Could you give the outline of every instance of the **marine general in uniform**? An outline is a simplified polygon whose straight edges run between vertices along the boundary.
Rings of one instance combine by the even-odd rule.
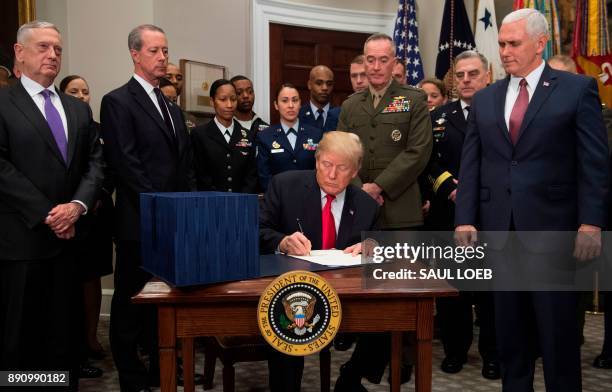
[[[356,182],[382,206],[380,225],[382,229],[392,229],[396,230],[421,226],[423,222],[420,191],[417,179],[428,163],[432,147],[432,129],[425,93],[412,87],[401,85],[392,79],[392,70],[396,61],[394,44],[390,37],[384,34],[374,34],[367,39],[364,48],[366,72],[370,86],[365,91],[353,94],[343,103],[339,120],[338,129],[352,132],[358,135],[364,145],[365,153],[362,167]]]

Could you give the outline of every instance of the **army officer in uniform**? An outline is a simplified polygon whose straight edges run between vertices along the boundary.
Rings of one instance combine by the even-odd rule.
[[[233,117],[237,104],[237,98],[235,88],[229,80],[219,79],[212,83],[210,90],[210,96],[215,112],[215,118],[207,124],[194,129],[191,134],[194,153],[194,161],[197,184],[197,189],[201,191],[215,191],[249,193],[255,193],[257,186],[257,176],[255,156],[254,132],[243,128]]]
[[[298,116],[300,108],[300,98],[299,93],[293,85],[287,83],[281,85],[274,101],[274,105],[280,115],[280,123],[264,130],[258,134],[256,138],[258,151],[257,158],[258,173],[261,186],[265,192],[272,176],[285,171],[294,170],[312,170],[315,166],[315,152],[324,131],[311,125],[300,123]]]

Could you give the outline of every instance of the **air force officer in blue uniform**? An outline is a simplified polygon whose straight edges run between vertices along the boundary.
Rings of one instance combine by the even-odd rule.
[[[574,253],[577,260],[586,260],[598,255],[601,245],[601,229],[606,221],[606,204],[609,172],[607,139],[595,79],[551,69],[543,62],[542,55],[548,40],[548,27],[545,17],[534,9],[522,9],[505,16],[499,33],[500,55],[508,77],[475,94],[462,154],[455,219],[457,235],[466,243],[475,239],[476,229],[487,231],[532,231],[583,232],[597,246],[575,246]],[[498,353],[502,371],[503,391],[508,392],[533,391],[534,360],[541,353],[547,392],[581,392],[580,340],[576,318],[578,293],[566,291],[499,291],[494,293]],[[519,256],[505,261],[513,267],[525,259]],[[528,241],[519,234],[519,246],[526,246]],[[522,264],[529,268],[537,268],[535,262]],[[526,280],[529,276],[523,273],[519,277]],[[522,249],[521,256],[530,254]]]
[[[260,184],[265,192],[272,176],[285,171],[294,170],[311,170],[315,168],[315,152],[324,131],[311,125],[305,124],[298,119],[298,112],[300,105],[300,94],[292,84],[282,84],[278,92],[274,104],[280,115],[280,124],[272,126],[262,131],[257,134],[257,145],[258,151],[257,162]]]

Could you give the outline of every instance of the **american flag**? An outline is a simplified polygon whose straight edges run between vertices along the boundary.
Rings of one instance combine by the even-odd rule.
[[[397,57],[406,64],[407,83],[414,86],[424,78],[423,68],[419,49],[418,32],[418,25],[416,17],[416,11],[415,0],[399,0],[398,11],[393,35],[395,44],[397,49]]]

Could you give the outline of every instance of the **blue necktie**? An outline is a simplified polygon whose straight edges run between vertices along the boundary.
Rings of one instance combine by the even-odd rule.
[[[321,129],[323,129],[324,125],[324,115],[323,117],[324,110],[322,109],[318,109],[317,114],[318,112],[318,117],[317,117],[315,122],[317,127]]]
[[[67,139],[62,120],[60,114],[51,101],[51,96],[52,92],[46,89],[41,92],[45,100],[44,107],[45,116],[64,161],[67,162]]]

